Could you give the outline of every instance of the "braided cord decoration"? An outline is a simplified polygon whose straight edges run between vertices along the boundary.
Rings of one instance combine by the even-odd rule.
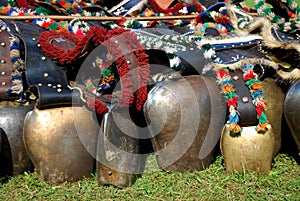
[[[221,89],[221,93],[223,93],[228,107],[229,109],[229,118],[227,122],[229,125],[230,133],[232,136],[236,136],[240,134],[242,130],[242,128],[238,125],[239,119],[238,113],[236,109],[237,107],[238,101],[238,97],[235,90],[234,85],[233,87],[231,76],[229,75],[229,71],[227,67],[224,67],[224,68],[216,70],[216,74],[217,82]]]
[[[266,132],[269,123],[265,114],[266,106],[266,101],[263,95],[263,89],[262,84],[258,77],[258,75],[254,72],[253,67],[254,69],[254,65],[249,62],[245,61],[247,62],[244,62],[242,68],[243,72],[243,76],[245,83],[248,87],[254,104],[256,108],[257,118],[259,122],[256,128],[256,129],[258,133],[262,133]]]

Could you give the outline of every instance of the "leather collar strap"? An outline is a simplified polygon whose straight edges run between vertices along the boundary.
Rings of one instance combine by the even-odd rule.
[[[231,71],[230,74],[232,78],[232,82],[234,87],[235,87],[238,98],[237,110],[240,118],[239,125],[244,126],[251,126],[259,124],[257,118],[256,113],[256,109],[252,102],[252,98],[248,88],[245,84],[243,77],[243,74],[241,70],[237,70],[235,71]]]
[[[40,47],[38,40],[39,35],[45,30],[36,25],[22,22],[5,21],[14,35],[18,36],[23,43],[24,47],[25,55],[26,79],[29,86],[33,86],[37,87],[39,92],[38,97],[39,95],[38,107],[40,108],[47,107],[55,105],[61,105],[72,104],[72,97],[73,91],[69,87],[65,68],[56,64],[46,55],[44,53]],[[80,96],[76,97],[73,101],[75,103],[80,103]]]
[[[11,99],[11,98],[8,93],[8,91],[11,87],[12,77],[12,72],[13,66],[12,68],[12,63],[10,55],[10,38],[9,40],[10,35],[8,34],[7,30],[2,30],[0,33],[0,69],[1,67],[0,76],[0,82],[1,80],[0,87],[0,100],[4,100]]]
[[[57,85],[55,86],[66,87],[68,84],[65,69],[60,66],[57,66],[42,50],[39,45],[38,37],[44,30],[38,26],[33,24],[15,21],[16,22],[7,22],[7,24],[10,28],[13,34],[19,37],[23,41],[25,50],[26,73],[27,81],[30,86],[36,85],[43,86],[51,84],[52,86]]]

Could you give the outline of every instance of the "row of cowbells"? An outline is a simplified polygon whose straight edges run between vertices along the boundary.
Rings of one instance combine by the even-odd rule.
[[[183,172],[197,170],[202,170],[210,165],[213,158],[213,154],[221,136],[221,149],[224,159],[225,166],[229,172],[236,170],[240,172],[244,168],[260,172],[265,172],[270,170],[273,157],[277,154],[281,145],[281,126],[284,95],[274,80],[266,79],[262,82],[268,102],[267,115],[272,127],[265,135],[257,134],[253,127],[245,127],[243,135],[239,137],[231,137],[225,124],[226,114],[226,106],[223,98],[214,79],[196,75],[171,81],[159,83],[149,91],[147,103],[145,103],[143,116],[146,121],[146,125],[140,126],[136,122],[138,118],[134,115],[138,113],[123,109],[112,109],[99,121],[94,112],[83,107],[64,107],[40,110],[29,105],[15,104],[8,102],[2,102],[0,121],[2,130],[1,135],[1,156],[0,165],[2,176],[12,175],[35,169],[42,179],[54,183],[58,183],[66,181],[76,181],[89,176],[97,169],[99,184],[109,184],[120,187],[131,185],[144,171],[146,159],[152,151],[145,151],[145,146],[150,146],[160,168],[167,171],[178,171]]]

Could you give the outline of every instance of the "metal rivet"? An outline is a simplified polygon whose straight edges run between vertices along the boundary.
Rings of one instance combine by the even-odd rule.
[[[32,100],[36,100],[36,96],[34,94],[30,94],[29,98]]]
[[[1,83],[3,87],[4,86],[7,84],[4,82]]]
[[[60,89],[57,89],[58,94],[59,93],[62,92],[62,89],[58,88]]]
[[[108,175],[111,176],[112,175],[112,171],[108,171]]]
[[[42,45],[38,44],[37,43],[37,47],[40,47]]]
[[[126,63],[131,64],[131,61],[129,60],[126,61],[128,62]]]
[[[5,75],[7,73],[3,71],[2,73],[1,71],[1,75]]]
[[[48,87],[52,87],[52,84],[48,83],[50,84],[47,84]]]
[[[42,83],[38,83],[38,86],[43,86],[43,84]]]
[[[117,39],[115,42],[116,43],[118,43]]]
[[[44,77],[48,77],[50,75],[48,73],[44,73]]]
[[[236,46],[234,45],[233,43],[232,47]]]
[[[59,89],[62,85],[61,84],[57,84],[57,86]]]
[[[53,84],[52,88],[56,88],[55,84],[54,86]]]
[[[46,57],[44,56],[41,58],[44,62],[46,59]]]
[[[238,80],[239,78],[239,76],[238,75],[234,75],[233,78],[233,80]]]
[[[33,41],[36,41],[36,38],[32,38]]]
[[[3,65],[6,61],[5,60],[1,60],[1,62]]]
[[[248,97],[243,97],[242,100],[243,103],[247,103],[249,101]]]
[[[4,47],[6,44],[3,42],[1,42],[1,46]]]
[[[190,50],[194,50],[194,48],[190,48]]]

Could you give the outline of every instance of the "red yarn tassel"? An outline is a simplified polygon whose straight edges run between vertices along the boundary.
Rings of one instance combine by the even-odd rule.
[[[29,9],[30,7],[29,8],[29,3],[25,0],[17,0],[17,4],[19,8],[24,8]]]
[[[156,1],[157,0],[149,0],[151,6],[155,12],[160,13],[172,13],[177,12],[183,8],[183,5],[181,3],[177,3],[176,5],[171,8],[164,9],[159,6]]]
[[[98,115],[103,116],[104,116],[104,114],[108,112],[108,109],[105,104],[101,102],[98,100],[94,100],[88,99],[87,102],[89,108],[96,111]]]

